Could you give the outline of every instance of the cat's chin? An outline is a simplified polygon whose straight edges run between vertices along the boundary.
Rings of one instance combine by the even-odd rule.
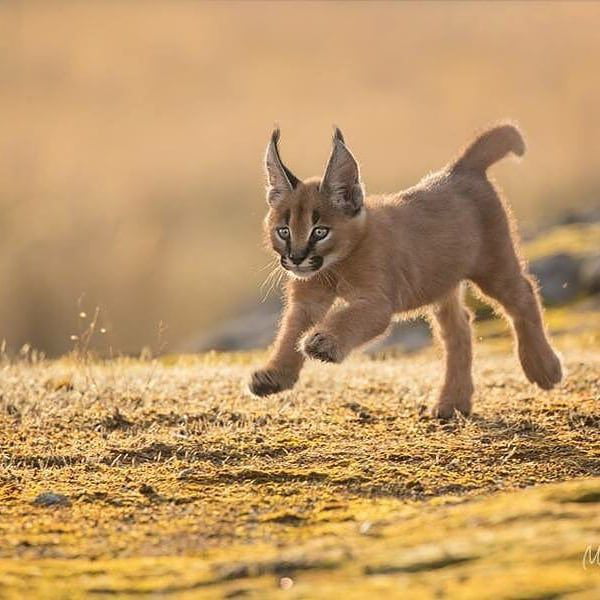
[[[320,269],[313,270],[301,271],[297,270],[285,269],[287,274],[291,277],[295,279],[306,280],[311,278],[321,271],[323,269],[319,268]]]

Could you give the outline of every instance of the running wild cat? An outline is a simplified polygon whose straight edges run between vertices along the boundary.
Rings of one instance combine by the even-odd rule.
[[[292,388],[297,380],[305,357],[338,364],[354,349],[385,333],[394,315],[430,306],[435,329],[445,348],[445,379],[432,414],[441,418],[470,413],[473,393],[471,316],[463,302],[463,281],[468,280],[501,307],[513,325],[520,362],[527,378],[543,389],[550,389],[562,379],[561,362],[550,345],[543,324],[538,294],[519,257],[517,239],[507,207],[485,172],[490,166],[511,152],[521,157],[526,147],[517,127],[505,123],[480,134],[455,161],[405,191],[383,196],[366,196],[358,164],[339,129],[334,129],[333,148],[322,178],[299,180],[281,161],[278,149],[279,130],[274,130],[265,155],[268,209],[264,233],[288,275],[285,310],[268,364],[253,373],[248,387],[254,395],[264,396]]]

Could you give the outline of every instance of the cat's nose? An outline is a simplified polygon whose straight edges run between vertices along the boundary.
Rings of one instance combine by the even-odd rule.
[[[304,260],[306,258],[306,254],[304,253],[290,253],[289,258],[293,264],[297,266],[301,264]]]

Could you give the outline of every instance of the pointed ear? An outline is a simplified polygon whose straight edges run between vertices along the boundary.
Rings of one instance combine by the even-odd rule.
[[[328,195],[333,205],[349,216],[355,216],[363,206],[364,190],[360,177],[359,165],[350,151],[346,146],[341,132],[336,126],[333,138],[333,148],[319,189]]]
[[[270,205],[273,205],[279,201],[285,193],[293,190],[297,185],[300,182],[282,162],[278,150],[278,143],[280,132],[277,127],[273,132],[265,154],[265,168],[267,179],[267,200]]]

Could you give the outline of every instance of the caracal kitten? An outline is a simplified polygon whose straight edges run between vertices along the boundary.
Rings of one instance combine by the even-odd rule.
[[[267,239],[288,275],[285,310],[271,355],[265,367],[253,373],[248,387],[254,395],[263,396],[293,388],[306,357],[338,364],[352,351],[386,332],[394,315],[430,306],[435,328],[445,348],[445,379],[432,414],[442,418],[471,412],[473,389],[471,316],[463,303],[463,281],[468,280],[499,305],[512,322],[521,364],[527,378],[543,389],[550,389],[562,379],[561,362],[551,347],[544,329],[538,294],[520,259],[509,213],[493,183],[487,178],[487,169],[510,152],[521,156],[526,146],[517,127],[506,123],[480,134],[457,159],[408,190],[384,196],[366,196],[357,161],[347,147],[340,129],[335,129],[332,152],[322,177],[299,181],[283,163],[278,152],[279,129],[273,132],[265,157],[268,211],[264,224]]]

